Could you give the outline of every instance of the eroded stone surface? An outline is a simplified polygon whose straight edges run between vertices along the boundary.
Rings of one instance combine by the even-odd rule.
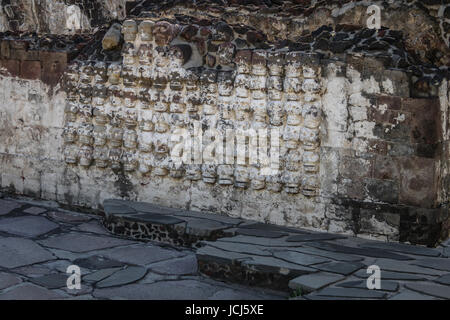
[[[0,256],[0,266],[7,268],[14,268],[55,259],[55,256],[31,240],[13,237],[6,238],[0,238],[0,250],[2,253]]]
[[[10,234],[15,235],[27,237],[37,237],[41,235],[45,234],[58,228],[59,226],[55,223],[54,223],[43,217],[23,216],[24,217],[5,218],[0,221],[0,231],[6,232]]]

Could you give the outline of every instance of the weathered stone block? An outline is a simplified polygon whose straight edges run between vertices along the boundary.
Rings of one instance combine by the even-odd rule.
[[[374,162],[373,177],[377,179],[390,180],[395,180],[399,179],[400,175],[398,160],[397,158],[388,157],[380,156],[376,156]]]
[[[441,140],[440,119],[440,105],[438,99],[411,99],[402,99],[402,110],[404,110],[411,113],[411,138],[413,143],[423,143],[430,144],[435,143]]]
[[[2,68],[6,69],[6,72],[10,74],[10,75],[14,77],[19,75],[20,73],[20,61],[18,60],[11,59],[8,59],[4,60],[0,60],[0,64]]]
[[[399,189],[398,182],[389,180],[371,179],[365,179],[365,189],[366,187],[368,197],[374,200],[374,201],[378,201],[390,203],[398,203],[399,195]]]
[[[68,60],[67,53],[63,52],[41,52],[40,54],[42,66],[42,74],[41,79],[43,82],[51,85],[55,85],[59,80],[63,73],[66,68]]]
[[[41,65],[40,61],[28,61],[24,60],[26,61],[21,61],[20,77],[25,79],[36,80],[34,79],[39,79],[41,76]]]

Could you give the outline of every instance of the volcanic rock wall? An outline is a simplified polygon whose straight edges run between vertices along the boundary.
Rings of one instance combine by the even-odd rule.
[[[161,1],[145,7],[145,3],[127,5],[128,12],[137,17],[112,26],[104,39],[110,37],[107,50],[101,46],[106,28],[90,37],[86,34],[59,36],[5,33],[1,43],[1,83],[0,142],[1,185],[3,189],[70,204],[97,208],[105,198],[123,198],[153,202],[169,206],[223,213],[283,225],[290,225],[392,241],[405,241],[430,245],[448,236],[449,144],[449,99],[448,70],[441,64],[448,56],[424,54],[436,64],[425,63],[404,45],[405,36],[396,29],[371,30],[354,25],[321,26],[297,37],[287,31],[274,38],[274,25],[263,27],[257,22],[231,23],[240,13],[230,7],[220,20],[215,17],[214,5],[205,18],[201,6],[196,14],[188,15],[191,5],[178,6],[171,3],[163,10],[151,9],[153,5],[164,6]],[[192,138],[187,145],[191,153],[180,166],[173,152],[181,146],[179,131]],[[237,147],[239,134],[248,135],[252,132],[269,134],[262,140],[248,138],[243,148]],[[216,147],[231,136],[234,144],[232,151]],[[264,17],[283,18],[283,11],[265,11]],[[268,157],[251,162],[251,149]],[[201,141],[193,139],[200,132],[204,133]],[[215,153],[204,153],[213,144]],[[274,150],[280,157],[270,158]],[[312,16],[321,10],[314,8]],[[280,20],[279,25],[291,25]]]

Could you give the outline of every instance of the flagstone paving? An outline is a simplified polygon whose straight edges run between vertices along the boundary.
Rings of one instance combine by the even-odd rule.
[[[232,299],[236,300],[259,299],[328,300],[365,299],[420,300],[450,299],[450,274],[449,241],[444,241],[439,248],[426,248],[402,244],[386,243],[338,235],[271,225],[218,215],[167,208],[149,203],[108,200],[104,203],[105,217],[67,210],[54,202],[22,198],[4,197],[0,202],[0,299]],[[379,265],[381,272],[381,290],[367,290],[368,266]],[[66,271],[71,264],[81,268],[81,289],[67,289],[69,275]]]

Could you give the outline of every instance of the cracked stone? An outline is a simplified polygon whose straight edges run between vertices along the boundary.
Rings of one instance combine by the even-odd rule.
[[[67,285],[67,280],[69,276],[68,274],[58,273],[53,273],[55,274],[51,274],[38,277],[34,278],[31,278],[30,281],[35,284],[49,289],[56,289],[64,287]]]
[[[176,275],[196,274],[198,270],[196,255],[188,255],[183,257],[155,263],[148,266],[152,271],[163,274]]]
[[[24,284],[19,286],[0,294],[0,300],[42,300],[61,299],[67,297],[61,294],[29,283]]]
[[[359,263],[357,262],[353,263],[343,262],[330,262],[325,264],[317,265],[312,266],[322,271],[326,271],[334,273],[336,273],[344,275],[348,275],[360,269],[365,266],[363,263]]]
[[[227,264],[232,263],[237,260],[241,260],[250,258],[253,255],[249,254],[243,254],[235,252],[226,251],[210,246],[200,247],[196,252],[196,254],[198,261],[209,262],[214,262],[223,264],[223,263]]]
[[[438,285],[440,284],[426,283],[408,283],[404,285],[406,286],[405,287],[411,290],[419,292],[425,294],[437,297],[439,298],[450,299],[450,289],[448,286]]]
[[[311,268],[292,263],[287,262],[282,260],[271,257],[252,256],[250,259],[242,261],[242,265],[249,267],[254,270],[262,272],[277,273],[285,275],[299,275],[316,272],[317,271]]]
[[[367,284],[365,280],[357,280],[353,281],[350,281],[342,283],[337,284],[338,287],[352,288],[356,288],[367,289]],[[381,286],[380,290],[385,291],[395,292],[398,290],[399,286],[400,285],[396,282],[384,280],[380,281]]]
[[[94,270],[110,268],[118,267],[122,267],[126,265],[124,263],[99,256],[89,256],[91,257],[77,259],[73,261],[73,264],[89,269],[94,269]]]
[[[269,251],[263,249],[265,248],[260,246],[255,245],[238,243],[232,243],[228,242],[218,241],[213,242],[205,241],[206,242],[201,242],[215,248],[222,249],[220,250],[235,252],[245,254],[247,254],[265,256],[270,256],[273,254]]]
[[[104,288],[124,285],[132,283],[137,281],[141,279],[146,275],[147,269],[143,267],[135,266],[131,266],[119,271],[114,273],[110,276],[102,280],[96,284],[96,288]]]
[[[263,230],[246,228],[240,228],[236,229],[236,234],[241,235],[254,236],[258,237],[273,238],[278,238],[289,235],[287,233],[283,233],[274,231]]]
[[[26,213],[34,215],[39,215],[47,211],[47,209],[39,207],[31,207],[22,211],[25,213]]]
[[[3,215],[9,214],[12,211],[16,209],[21,207],[23,205],[13,201],[0,199],[0,216]]]
[[[188,234],[200,236],[208,236],[212,233],[228,228],[229,226],[223,224],[219,222],[214,221],[205,219],[201,219],[186,217],[181,218],[187,222],[186,229],[186,233]]]
[[[425,277],[420,275],[414,274],[404,273],[398,272],[382,271],[381,274],[381,279],[388,280],[398,280],[419,281],[425,281],[428,279]],[[366,270],[361,270],[357,272],[356,271],[355,276],[361,278],[366,278],[370,275],[368,274],[367,274]]]
[[[22,280],[18,277],[12,274],[8,273],[0,273],[0,290],[7,288],[22,282]]]
[[[141,246],[137,247],[132,247],[118,248],[106,251],[102,255],[110,259],[119,261],[130,264],[141,265],[146,265],[151,263],[160,261],[179,257],[184,255],[184,253],[173,250],[168,250],[160,247],[154,246],[146,246],[144,247]]]
[[[331,261],[328,259],[315,256],[308,255],[293,251],[275,251],[274,253],[273,251],[273,256],[289,262],[301,265],[306,265],[306,266],[327,262]]]
[[[119,246],[132,244],[136,242],[127,240],[109,237],[103,237],[91,235],[75,233],[70,233],[62,235],[53,237],[38,241],[41,244],[47,247],[69,251],[79,253]]]
[[[54,211],[47,213],[48,217],[59,222],[68,223],[78,223],[90,221],[94,218],[87,215],[73,212],[66,211],[62,212],[58,211]]]
[[[398,252],[408,254],[418,255],[425,256],[431,256],[436,257],[440,255],[439,251],[435,249],[403,244],[395,243],[368,243],[361,246],[367,248],[375,248]]]
[[[133,221],[149,223],[163,225],[171,225],[185,223],[185,221],[168,215],[164,215],[156,213],[142,213],[144,214],[139,214],[128,216],[127,215],[127,219]]]
[[[325,272],[316,273],[305,275],[300,276],[289,281],[289,288],[294,289],[300,289],[306,292],[311,292],[317,290],[334,283],[344,279],[344,276]]]
[[[355,262],[363,260],[364,258],[356,256],[344,254],[342,253],[338,253],[322,250],[314,248],[302,247],[297,247],[295,248],[290,248],[290,250],[299,252],[307,254],[311,254],[316,256],[320,256],[331,259],[341,261],[351,262]]]
[[[287,238],[286,241],[291,242],[297,242],[314,241],[329,240],[342,239],[346,239],[347,237],[339,235],[322,233],[318,233],[316,234],[295,235]]]
[[[445,271],[450,271],[450,259],[440,258],[442,259],[436,258],[425,258],[427,259],[423,259],[412,262],[412,264],[420,266],[427,268],[430,268]]]
[[[391,300],[436,300],[438,299],[432,296],[422,294],[415,291],[407,290],[402,290],[400,293],[388,299]]]
[[[0,231],[6,232],[10,234],[27,237],[36,237],[42,235],[59,228],[59,225],[43,217],[29,216],[23,216],[19,217],[15,217],[2,219],[0,225]]]
[[[450,274],[445,274],[447,275],[444,275],[435,280],[435,282],[439,282],[438,283],[450,286]]]
[[[414,265],[394,260],[384,259],[377,259],[374,264],[380,267],[381,271],[386,271],[384,270],[390,271],[416,274],[431,275],[439,275],[442,273],[435,270]]]
[[[105,269],[99,270],[82,277],[83,281],[90,282],[97,282],[102,280],[108,277],[117,271],[121,269],[122,268],[109,268]]]
[[[100,224],[96,221],[94,222],[88,222],[78,225],[71,230],[73,230],[87,232],[94,233],[102,235],[110,235],[110,233]]]
[[[9,237],[7,238],[0,238],[0,266],[7,268],[15,268],[55,259],[54,255],[40,246],[31,240],[19,238]]]

